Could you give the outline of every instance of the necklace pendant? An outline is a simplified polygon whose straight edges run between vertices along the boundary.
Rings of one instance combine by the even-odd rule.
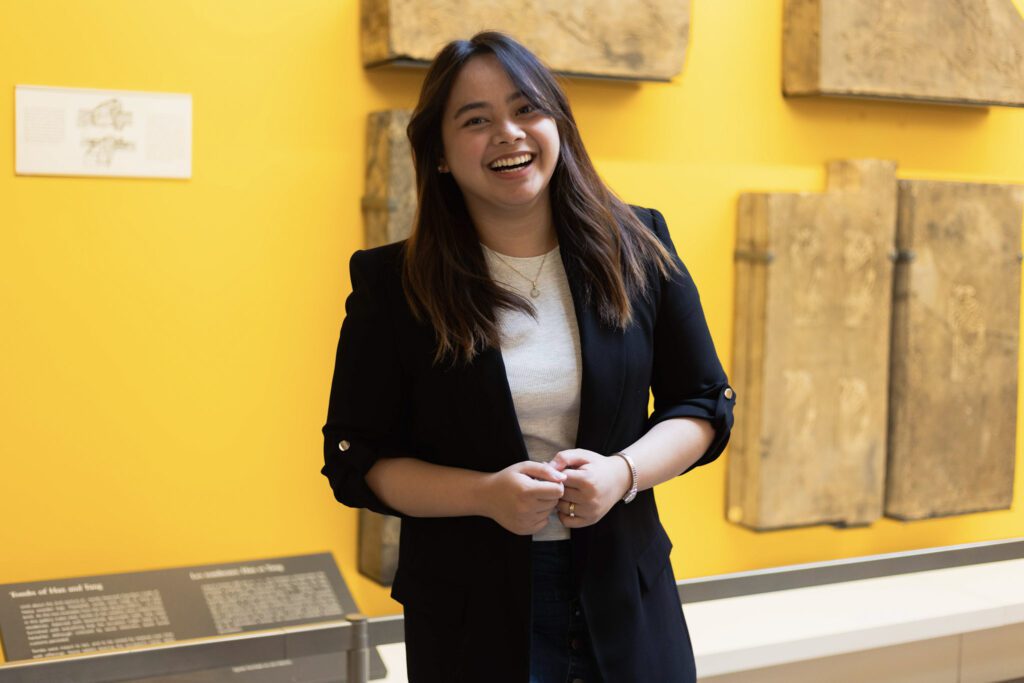
[[[536,298],[538,297],[540,293],[536,286],[535,286],[531,289],[530,293],[531,297]]]

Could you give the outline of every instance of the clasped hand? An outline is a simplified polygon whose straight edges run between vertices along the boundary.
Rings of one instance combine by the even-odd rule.
[[[559,452],[549,463],[529,461],[519,462],[491,475],[489,482],[490,493],[487,497],[489,505],[488,515],[506,529],[520,535],[533,534],[543,529],[552,510],[557,510],[560,521],[568,528],[577,528],[591,525],[599,521],[628,490],[631,480],[629,467],[622,458],[605,456],[585,449],[571,449]],[[570,504],[574,504],[572,511],[575,516],[570,516]]]

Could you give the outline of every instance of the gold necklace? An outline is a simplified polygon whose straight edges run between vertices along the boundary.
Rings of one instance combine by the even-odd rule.
[[[537,273],[534,279],[529,278],[499,255],[496,251],[490,250],[494,255],[498,259],[521,277],[531,283],[532,287],[529,295],[533,298],[537,298],[540,294],[537,284],[545,262],[548,254],[546,252],[544,255]]]

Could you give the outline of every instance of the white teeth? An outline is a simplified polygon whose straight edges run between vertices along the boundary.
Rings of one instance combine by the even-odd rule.
[[[519,165],[527,162],[532,159],[532,155],[528,154],[524,154],[519,156],[498,160],[490,164],[490,168],[495,169],[511,166]]]

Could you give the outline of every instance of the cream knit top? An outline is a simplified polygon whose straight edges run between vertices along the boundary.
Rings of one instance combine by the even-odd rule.
[[[523,296],[536,307],[537,318],[520,311],[498,310],[502,355],[519,425],[530,461],[549,462],[558,451],[574,448],[578,425],[582,371],[579,334],[572,297],[558,247],[543,256],[520,258],[497,254],[482,244],[491,275],[495,282]],[[545,528],[532,537],[536,541],[569,539],[569,529],[563,526],[554,510]],[[537,279],[538,297],[531,297],[532,284],[524,276]]]

